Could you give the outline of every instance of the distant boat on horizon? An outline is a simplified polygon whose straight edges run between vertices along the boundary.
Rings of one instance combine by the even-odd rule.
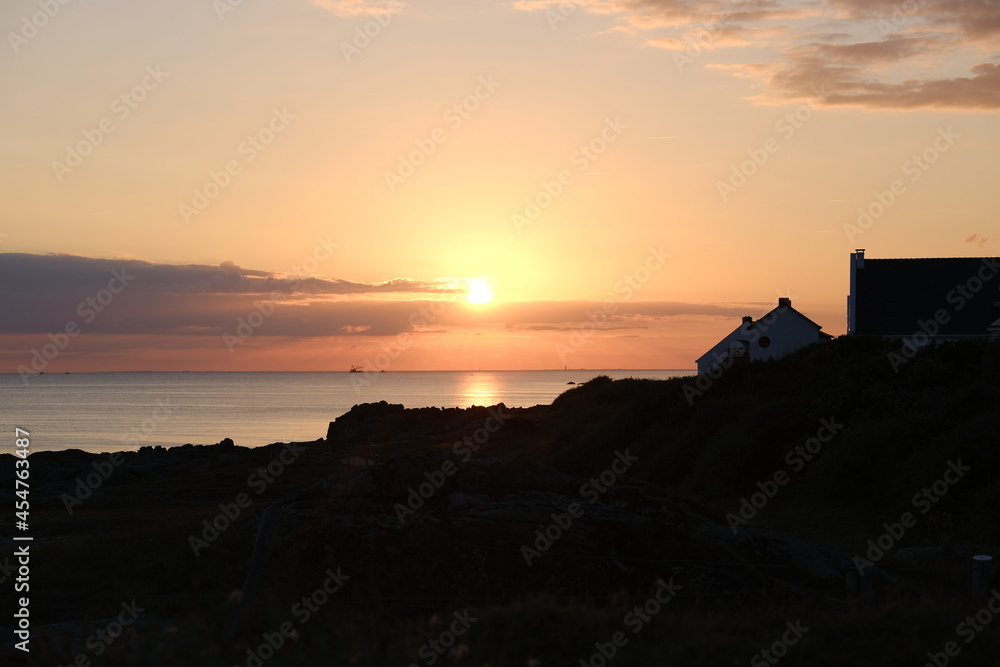
[[[363,372],[363,367],[351,365],[349,372],[352,373],[359,373]]]

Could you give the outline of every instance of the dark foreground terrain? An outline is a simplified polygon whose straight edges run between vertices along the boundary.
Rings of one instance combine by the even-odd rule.
[[[31,454],[30,593],[31,652],[14,650],[14,604],[4,604],[4,654],[38,665],[373,665],[545,666],[550,665],[1000,665],[1000,585],[988,560],[974,582],[974,554],[1000,556],[1000,345],[982,343],[952,344],[926,350],[894,369],[889,357],[900,344],[841,338],[775,362],[732,367],[715,379],[656,381],[595,379],[535,408],[408,409],[383,403],[357,406],[314,442],[246,449],[230,442],[98,456],[76,451]],[[0,455],[5,534],[14,535],[14,456]],[[19,544],[6,540],[0,558],[5,600],[16,582]]]

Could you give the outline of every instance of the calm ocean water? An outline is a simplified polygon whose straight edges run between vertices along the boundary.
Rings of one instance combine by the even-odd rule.
[[[18,374],[0,374],[0,401],[4,433],[17,427],[30,431],[33,451],[75,449],[97,452],[132,450],[147,445],[213,444],[228,436],[241,446],[260,446],[276,442],[309,441],[325,437],[328,423],[357,404],[384,400],[410,407],[463,407],[504,403],[511,408],[547,404],[570,387],[569,382],[581,383],[601,374],[616,379],[631,377],[662,379],[695,374],[694,370],[554,371],[481,371],[389,372],[371,376],[369,385],[357,384],[365,375],[342,372],[156,372],[49,374],[33,376],[25,386]]]

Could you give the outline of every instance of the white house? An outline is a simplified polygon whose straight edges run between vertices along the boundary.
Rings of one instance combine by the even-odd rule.
[[[756,321],[750,316],[745,316],[740,326],[714,346],[696,361],[699,374],[721,367],[727,367],[735,363],[779,358],[814,342],[832,339],[831,335],[821,331],[821,326],[794,309],[789,298],[781,297],[777,307]]]

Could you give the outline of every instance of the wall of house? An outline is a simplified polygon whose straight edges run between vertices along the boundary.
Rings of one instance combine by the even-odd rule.
[[[819,328],[787,305],[783,304],[757,321],[743,323],[697,360],[698,372],[705,373],[727,361],[730,348],[739,341],[745,341],[749,344],[747,359],[751,361],[760,361],[779,358],[822,339]]]
[[[706,373],[714,367],[719,365],[728,359],[729,351],[729,347],[740,338],[745,338],[741,327],[728,335],[724,338],[700,358],[697,360],[698,374]]]
[[[754,361],[778,358],[820,340],[820,334],[816,326],[792,312],[779,309],[757,321],[750,330],[750,359]],[[772,321],[767,321],[770,316]]]

